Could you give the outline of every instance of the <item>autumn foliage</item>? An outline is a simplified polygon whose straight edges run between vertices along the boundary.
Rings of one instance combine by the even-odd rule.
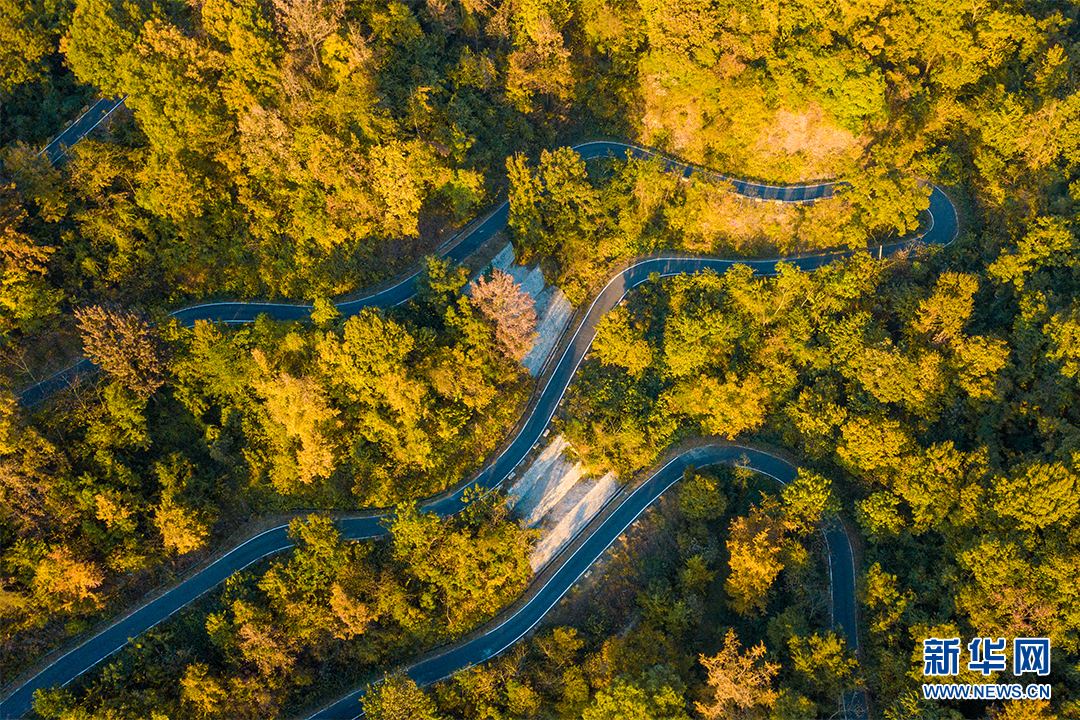
[[[525,357],[532,347],[536,334],[537,318],[534,301],[508,273],[494,268],[489,275],[479,277],[469,285],[470,298],[481,314],[495,325],[496,337],[508,354],[519,360]]]
[[[154,329],[146,319],[137,313],[103,306],[92,306],[76,311],[75,315],[78,321],[85,352],[97,364],[124,385],[144,398],[151,397],[165,381],[167,365],[164,346]]]

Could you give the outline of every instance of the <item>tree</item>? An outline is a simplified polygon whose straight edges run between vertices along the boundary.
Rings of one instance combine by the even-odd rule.
[[[537,318],[534,301],[510,275],[496,268],[487,276],[481,276],[470,284],[469,293],[474,304],[484,317],[496,325],[496,337],[510,356],[518,360],[523,359],[531,349],[536,335]]]
[[[162,536],[163,543],[166,549],[181,555],[202,548],[209,534],[210,522],[207,513],[183,505],[173,497],[163,499],[157,507],[154,516],[154,523]]]
[[[1003,340],[974,336],[963,339],[954,345],[955,361],[960,386],[975,400],[989,400],[995,397],[999,372],[1009,365],[1009,347]],[[1055,349],[1048,351],[1047,357],[1058,360],[1074,357],[1071,349],[1062,351],[1071,338],[1067,332],[1059,335],[1053,332],[1053,323],[1056,317],[1046,329],[1054,339]],[[1067,359],[1062,369],[1063,374],[1069,376],[1070,368],[1075,366],[1075,361]],[[1059,337],[1065,342],[1058,343]]]
[[[620,306],[606,313],[598,325],[592,348],[602,363],[623,367],[633,376],[639,376],[652,364],[653,356],[649,342],[644,338],[638,323],[632,323],[630,315],[625,306]]]
[[[1078,263],[1076,256],[1080,241],[1062,218],[1052,217],[1041,217],[1031,222],[1027,232],[1012,252],[1004,252],[986,269],[989,275],[1001,283],[1011,283],[1017,291],[1022,291],[1039,270],[1046,268],[1073,268]],[[1053,282],[1049,277],[1039,283]]]
[[[1080,513],[1080,495],[1077,484],[1077,476],[1074,468],[1059,462],[1049,463],[1034,461],[1018,468],[1007,478],[998,479],[994,503],[994,508],[996,512],[1017,522],[1020,529],[1024,531],[1047,528],[1055,525],[1071,523]]]
[[[314,324],[323,328],[328,328],[338,321],[341,316],[340,312],[332,301],[324,297],[317,297],[313,302],[311,313],[311,319]]]
[[[212,675],[208,666],[203,663],[193,663],[186,668],[184,676],[181,680],[181,698],[186,707],[194,708],[195,716],[201,720],[219,717],[228,705],[230,697],[225,685],[217,678]]]
[[[658,667],[646,672],[641,682],[631,682],[626,678],[618,678],[611,685],[598,691],[590,705],[582,713],[582,720],[688,720],[683,695],[684,688],[680,679],[668,668]]]
[[[302,48],[310,52],[310,61],[319,66],[319,47],[322,42],[341,27],[345,12],[345,0],[274,0],[273,6],[280,26],[294,49]]]
[[[571,52],[565,45],[559,26],[569,18],[565,12],[566,5],[561,3],[528,2],[518,5],[513,17],[515,49],[508,56],[507,83],[507,97],[519,111],[527,113],[533,110],[532,100],[535,93],[541,93],[563,101],[568,99],[573,82],[569,59]],[[553,17],[551,11],[564,17]]]
[[[704,375],[695,379],[682,381],[668,393],[672,410],[686,415],[700,422],[701,431],[705,434],[723,436],[730,439],[745,431],[756,429],[764,423],[773,393],[761,377],[753,373],[742,378],[733,373],[728,373],[723,380],[714,376]]]
[[[5,185],[0,177],[0,333],[7,336],[15,329],[25,334],[39,327],[44,319],[56,314],[59,301],[63,296],[61,292],[51,288],[46,280],[48,261],[56,248],[38,245],[19,228],[28,217],[14,184]]]
[[[357,420],[359,434],[379,448],[403,468],[428,469],[433,461],[431,440],[423,426],[430,412],[427,386],[406,362],[415,342],[408,329],[376,310],[366,309],[346,321],[341,334],[328,333],[318,347],[320,370],[338,406]]]
[[[835,451],[841,465],[857,476],[868,476],[872,478],[886,478],[905,469],[906,459],[914,444],[907,429],[900,423],[890,418],[879,417],[852,417],[843,425],[841,441]]]
[[[725,584],[735,610],[744,615],[764,611],[772,583],[783,567],[780,557],[784,530],[783,521],[768,509],[752,507],[748,516],[732,519],[727,544],[730,557],[730,574]]]
[[[129,389],[144,398],[149,398],[165,381],[167,365],[165,348],[156,331],[144,317],[137,313],[104,306],[91,306],[75,312],[85,350],[92,360]]]
[[[879,491],[856,503],[856,517],[859,523],[872,535],[879,540],[889,537],[894,536],[906,527],[907,523],[897,510],[901,498],[889,491]]]
[[[780,666],[763,660],[767,652],[762,642],[745,653],[740,653],[741,645],[734,630],[730,628],[725,637],[724,645],[719,655],[708,657],[702,654],[699,658],[708,675],[707,682],[712,697],[707,703],[696,702],[695,707],[707,720],[764,718],[767,711],[776,701],[778,694],[771,686]]]
[[[416,682],[406,675],[398,673],[387,677],[382,682],[367,686],[362,704],[365,715],[370,720],[437,720],[439,716],[434,701],[430,698],[417,686]]]
[[[543,186],[539,179],[535,177],[526,157],[520,153],[508,157],[506,163],[510,188],[508,225],[512,230],[517,257],[523,262],[527,262],[536,255],[547,255],[551,249],[548,245],[541,211],[540,202]]]
[[[332,406],[324,391],[310,378],[296,378],[284,372],[256,382],[255,387],[266,402],[266,411],[273,426],[270,433],[284,458],[271,471],[275,485],[283,495],[295,491],[295,479],[306,485],[317,479],[331,477],[336,465],[335,438],[341,423],[336,420],[339,411]],[[271,372],[261,351],[257,351],[256,361],[266,373]]]
[[[830,630],[823,635],[816,632],[808,637],[793,636],[789,640],[795,670],[805,691],[818,694],[827,699],[839,701],[843,693],[858,686],[858,663],[849,653],[843,639]]]
[[[284,626],[284,631],[290,638],[318,647],[329,641],[331,637],[352,638],[364,633],[377,614],[364,599],[370,588],[369,569],[365,562],[366,546],[343,541],[333,521],[325,517],[312,515],[303,519],[297,518],[290,522],[289,535],[297,544],[288,563],[275,562],[257,583],[266,595],[274,615]]]
[[[414,579],[407,584],[417,588],[421,607],[430,608],[438,607],[445,616],[445,631],[454,634],[473,626],[476,622],[493,614],[507,601],[519,593],[532,573],[528,558],[536,534],[507,519],[509,511],[498,492],[483,498],[476,496],[467,499],[474,500],[460,520],[443,522],[433,513],[417,513],[414,502],[399,506],[390,524],[395,559],[402,563],[408,576]]]
[[[793,529],[806,533],[817,529],[825,517],[839,511],[839,502],[832,491],[832,484],[830,480],[812,471],[800,469],[797,478],[781,491],[784,504],[783,511],[785,519]]]
[[[111,0],[78,0],[67,35],[61,42],[61,49],[65,54],[69,65],[79,79],[98,88],[106,94],[124,92],[126,83],[122,76],[128,64],[128,58],[137,40],[138,30],[148,18],[142,5],[137,3],[116,3]]]
[[[872,235],[904,236],[918,229],[920,214],[929,207],[930,188],[908,173],[890,169],[879,159],[877,163],[851,177],[849,186],[840,191],[842,196],[850,201],[857,209],[860,224]],[[858,238],[857,242],[865,243],[865,238]]]
[[[578,654],[585,642],[577,637],[577,628],[560,626],[554,628],[549,632],[537,635],[533,640],[533,645],[546,660],[550,664],[556,668],[562,668],[575,665],[578,658]]]
[[[101,604],[97,589],[102,583],[105,577],[104,572],[95,562],[77,559],[68,548],[58,546],[47,553],[38,566],[34,575],[33,584],[35,591],[44,601],[46,606],[56,610],[65,610],[78,612],[96,608]]]
[[[961,340],[963,328],[974,310],[974,296],[978,289],[978,280],[974,276],[946,271],[938,279],[932,296],[919,302],[919,315],[914,325],[914,330],[929,337],[933,343],[940,344]]]
[[[771,710],[770,720],[804,720],[818,716],[817,709],[814,703],[807,698],[786,688],[782,688]]]
[[[727,498],[715,474],[709,471],[699,471],[690,465],[685,471],[678,490],[678,500],[680,509],[690,522],[706,522],[723,517],[727,504]]]
[[[160,501],[155,510],[153,521],[162,535],[164,547],[169,551],[184,554],[200,548],[205,544],[215,517],[209,512],[194,506],[190,499],[192,489],[193,464],[180,454],[175,454],[162,462],[156,463],[155,471],[162,489]]]
[[[18,85],[40,79],[47,71],[46,58],[56,50],[56,36],[45,24],[47,14],[43,2],[36,1],[0,0],[0,37],[4,38],[3,46],[0,50],[0,92],[9,93]]]
[[[50,523],[64,523],[71,520],[72,509],[59,499],[53,488],[57,479],[62,476],[67,464],[65,456],[28,422],[22,414],[18,399],[8,391],[0,391],[0,517],[22,536],[32,535]]]
[[[226,64],[226,74],[219,85],[228,107],[237,114],[274,96],[280,81],[280,74],[277,65],[281,60],[282,50],[274,34],[271,24],[264,15],[261,5],[254,0],[241,0],[234,2],[223,0],[206,0],[201,7],[202,26],[207,33],[229,48]]]

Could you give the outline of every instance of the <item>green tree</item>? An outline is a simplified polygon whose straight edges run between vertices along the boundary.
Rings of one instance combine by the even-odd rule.
[[[699,421],[702,434],[719,435],[731,439],[743,432],[756,429],[764,423],[772,395],[771,390],[759,375],[740,377],[730,372],[723,380],[707,375],[691,380],[684,381],[674,387],[667,395],[672,410]]]
[[[839,511],[839,502],[833,493],[831,480],[810,470],[800,469],[797,478],[791,483],[783,488],[782,495],[784,505],[782,511],[785,519],[792,528],[804,533],[812,532],[818,528],[826,517],[834,514]]]
[[[1001,283],[1010,283],[1019,291],[1024,289],[1026,284],[1036,272],[1045,268],[1071,268],[1075,266],[1078,244],[1074,233],[1061,218],[1042,217],[1035,220],[1030,224],[1027,232],[1012,252],[1003,252],[987,269],[989,275]]]
[[[187,458],[177,454],[155,465],[155,469],[161,488],[161,498],[156,508],[153,520],[161,535],[166,551],[184,554],[203,547],[208,539],[215,517],[206,509],[197,505],[193,498],[194,468]]]
[[[41,79],[47,72],[47,57],[57,49],[57,37],[47,25],[48,16],[44,2],[19,2],[15,0],[1,0],[0,5],[0,37],[4,38],[3,46],[0,50],[0,91],[7,95],[18,85]]]
[[[727,504],[727,496],[720,486],[719,478],[710,470],[700,471],[690,465],[684,472],[683,479],[679,486],[678,493],[679,508],[690,522],[705,522],[717,519],[724,515]]]
[[[640,681],[635,682],[625,678],[617,678],[611,685],[598,691],[590,704],[582,713],[583,720],[629,720],[637,718],[644,720],[683,720],[689,717],[685,711],[684,684],[670,667],[657,666],[646,671]]]
[[[445,631],[454,634],[473,626],[476,622],[493,614],[506,602],[520,592],[532,572],[528,559],[535,533],[507,520],[508,508],[500,502],[500,495],[493,493],[484,498],[477,498],[467,510],[462,524],[454,525],[442,522],[432,514],[419,514],[412,503],[399,507],[390,524],[395,559],[402,563],[408,575],[417,583],[420,607],[431,610],[438,607],[445,616]]]
[[[127,88],[123,73],[130,61],[129,57],[138,37],[138,30],[149,17],[142,5],[134,3],[119,4],[110,0],[79,0],[76,4],[68,34],[61,45],[70,66],[79,79],[96,87],[108,94],[123,93]]]
[[[272,26],[259,3],[249,0],[234,3],[221,0],[209,0],[201,6],[202,25],[207,34],[228,48],[226,59],[226,72],[219,85],[223,98],[232,112],[238,114],[252,106],[264,103],[273,97],[280,79],[278,67],[283,51],[275,36]]]
[[[895,535],[908,525],[897,509],[901,501],[899,497],[889,491],[880,491],[872,494],[864,500],[858,501],[856,505],[856,517],[860,524],[871,534],[880,539]]]
[[[850,654],[842,638],[830,631],[822,635],[816,632],[808,637],[793,636],[789,641],[789,646],[794,662],[795,671],[804,690],[829,700],[839,701],[843,693],[855,689],[859,684],[857,675],[858,663]]]
[[[366,309],[345,322],[341,338],[329,333],[318,346],[320,367],[332,391],[338,396],[342,410],[349,410],[359,421],[357,429],[363,438],[381,448],[386,454],[404,467],[429,468],[432,457],[432,444],[423,427],[429,411],[426,384],[414,376],[405,362],[414,345],[414,339],[404,327],[373,310]]]
[[[605,364],[623,367],[632,375],[639,376],[653,363],[652,350],[648,342],[643,336],[642,329],[637,322],[632,324],[630,315],[625,306],[619,306],[605,315],[598,325],[592,347],[598,358]]]

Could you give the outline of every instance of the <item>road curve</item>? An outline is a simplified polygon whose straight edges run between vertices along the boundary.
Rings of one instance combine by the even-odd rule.
[[[725,463],[753,469],[786,484],[796,477],[798,469],[779,458],[755,449],[729,445],[712,445],[692,449],[675,457],[626,497],[571,555],[558,559],[559,567],[539,590],[510,608],[509,617],[492,624],[474,639],[450,646],[444,651],[403,669],[421,686],[442,680],[458,671],[485,661],[508,648],[528,633],[620,535],[663,493],[681,479],[688,466],[703,467],[719,463]],[[832,602],[831,608],[835,624],[857,650],[857,635],[855,621],[855,577],[852,550],[846,533],[834,521],[824,531],[829,553]],[[306,720],[353,720],[361,716],[364,688],[359,688],[310,716]]]
[[[633,287],[649,280],[652,274],[662,277],[711,270],[721,273],[740,263],[763,275],[775,274],[777,263],[788,262],[808,271],[854,253],[847,252],[784,260],[740,261],[680,256],[645,259],[614,275],[591,305],[540,394],[532,413],[511,444],[491,463],[484,467],[473,479],[445,497],[421,504],[421,509],[446,516],[460,509],[464,493],[475,486],[493,487],[505,479],[539,441],[589,347],[600,319],[620,302]],[[17,689],[0,704],[0,718],[20,717],[29,712],[34,690],[66,684],[120,649],[128,640],[158,624],[227,578],[230,574],[267,555],[292,547],[284,525],[248,540],[162,596],[141,607],[62,656]],[[201,320],[249,323],[263,312],[277,319],[307,320],[311,306],[267,303],[212,303],[185,308],[172,314],[186,324]],[[947,244],[956,236],[958,224],[955,207],[939,189],[933,186],[930,198],[931,228],[925,235],[884,247],[881,252],[893,252],[917,242]],[[613,141],[582,144],[574,148],[586,158],[630,154],[637,157],[659,156],[669,170],[687,175],[699,173],[712,180],[731,180],[661,156],[651,151]],[[832,196],[837,185],[800,186],[799,192],[738,181],[735,190],[747,196],[768,197],[783,202],[805,202]],[[444,254],[452,260],[460,261],[507,223],[508,203],[503,203],[496,211]],[[416,270],[395,285],[371,297],[339,305],[342,313],[355,313],[364,307],[396,305],[412,297]],[[382,517],[370,516],[337,521],[343,536],[353,540],[383,535]],[[834,599],[834,623],[855,639],[853,572],[851,590],[843,599]],[[72,381],[62,373],[47,381],[54,390]],[[834,574],[842,561],[830,540],[830,562]],[[778,468],[749,466],[783,480]]]
[[[573,147],[586,161],[601,158],[624,158],[627,153],[638,159],[658,158],[668,171],[687,178],[693,175],[715,182],[726,182],[733,192],[757,200],[766,200],[784,203],[806,203],[832,198],[838,186],[835,181],[821,184],[778,187],[733,178],[687,163],[677,161],[649,149],[614,141],[598,140]],[[311,305],[283,302],[207,302],[176,310],[171,315],[188,327],[199,321],[237,323],[251,323],[264,312],[277,320],[306,321],[311,315]],[[504,201],[482,222],[463,236],[459,235],[449,241],[443,256],[452,262],[460,262],[471,255],[493,235],[506,226],[510,213],[510,203]],[[339,304],[338,309],[343,315],[355,314],[364,308],[387,307],[405,302],[415,294],[414,279],[421,272],[418,267],[403,275],[390,287],[367,297]],[[26,407],[36,405],[51,394],[72,384],[95,369],[89,359],[82,358],[77,363],[36,384],[19,394],[19,401]],[[943,192],[934,188],[942,209],[952,208]],[[935,196],[931,194],[931,210],[933,214]],[[840,256],[826,256],[825,263]],[[52,141],[51,148],[63,135]],[[81,117],[76,125],[84,123]]]

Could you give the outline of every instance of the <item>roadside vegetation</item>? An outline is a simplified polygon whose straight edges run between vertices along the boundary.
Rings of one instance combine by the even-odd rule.
[[[789,720],[830,716],[840,708],[840,700],[863,685],[847,643],[829,627],[829,578],[823,538],[818,530],[832,500],[829,487],[805,475],[784,491],[770,478],[725,466],[688,471],[682,482],[636,522],[529,639],[486,664],[461,673],[423,693],[401,676],[369,689],[363,707],[372,720],[396,718],[582,718],[586,720],[768,717]],[[749,528],[744,519],[748,513],[759,527]],[[765,585],[754,581],[768,575]],[[754,551],[745,554],[748,540]]]
[[[889,720],[1031,720],[1078,717],[1080,453],[1080,238],[1080,104],[1076,6],[1038,0],[963,4],[908,0],[893,3],[604,0],[268,0],[0,0],[0,514],[0,650],[5,678],[208,552],[244,518],[272,512],[398,505],[458,483],[507,436],[530,389],[518,362],[530,315],[490,277],[470,300],[458,270],[431,262],[412,305],[343,319],[326,298],[367,288],[411,265],[505,192],[517,257],[538,262],[574,303],[585,302],[614,265],[662,249],[748,257],[874,246],[908,233],[925,220],[924,177],[946,187],[960,208],[964,232],[955,244],[880,261],[865,254],[821,270],[756,280],[743,270],[647,283],[607,318],[559,420],[591,469],[633,477],[681,440],[707,434],[786,447],[860,534],[861,673],[877,714]],[[698,527],[667,505],[650,522],[688,523],[712,581],[691,592],[682,578],[696,552],[675,544],[621,566],[633,599],[592,625],[574,618],[425,696],[402,680],[383,685],[434,717],[616,717],[620,703],[639,717],[828,717],[854,681],[816,610],[800,604],[814,590],[813,537],[792,529],[791,502],[752,497],[724,482],[728,511]],[[207,616],[173,638],[134,645],[109,672],[41,707],[45,715],[78,717],[85,710],[120,718],[233,712],[273,717],[313,698],[329,666],[367,652],[363,673],[405,656],[406,625],[382,613],[386,633],[349,635],[372,596],[346,569],[304,576],[323,544],[341,564],[420,591],[389,545],[342,545],[315,519],[296,554],[228,584]],[[927,636],[1052,638],[1052,703],[923,703],[914,694],[922,678],[911,651]],[[675,180],[650,161],[584,163],[564,146],[599,136],[633,141],[735,176],[777,183],[838,179],[849,183],[841,199],[789,211],[733,199],[703,182]],[[165,309],[211,297],[316,300],[313,322],[182,328],[163,320]],[[96,92],[129,94],[127,108],[51,168],[37,151]],[[106,370],[35,409],[20,408],[13,392],[83,351]],[[414,599],[422,642],[443,640],[505,604],[523,577],[452,629],[432,630],[437,599]],[[718,705],[716,669],[743,662],[759,693],[750,705]],[[790,640],[816,635],[837,685],[810,685]],[[717,611],[693,633],[673,620],[695,597]],[[517,568],[524,540],[497,558]],[[787,616],[797,631],[769,630]]]
[[[265,569],[238,572],[210,596],[162,624],[72,686],[38,695],[34,708],[41,716],[54,718],[121,717],[264,718],[295,715],[297,709],[355,684],[388,664],[399,663],[418,652],[460,636],[520,594],[531,573],[528,558],[534,534],[508,518],[504,496],[494,492],[471,503],[466,510],[448,522],[417,511],[411,502],[400,506],[387,524],[388,540],[344,542],[330,520],[314,515],[291,522],[290,533],[298,547],[285,558],[259,564]],[[462,575],[474,579],[474,584],[461,583]]]
[[[474,308],[465,293],[465,273],[432,260],[413,303],[390,312],[369,310],[344,319],[328,301],[319,303],[312,324],[260,320],[242,328],[201,323],[187,330],[172,322],[158,329],[131,311],[94,306],[79,314],[85,349],[105,371],[55,395],[29,416],[9,393],[3,395],[2,455],[7,469],[0,491],[4,528],[5,623],[0,639],[9,673],[117,610],[205,556],[245,518],[315,508],[345,510],[392,505],[429,496],[465,480],[518,422],[529,384],[518,360],[529,318],[514,324],[513,347],[498,338],[499,325]],[[487,302],[532,303],[512,282],[491,292]]]

